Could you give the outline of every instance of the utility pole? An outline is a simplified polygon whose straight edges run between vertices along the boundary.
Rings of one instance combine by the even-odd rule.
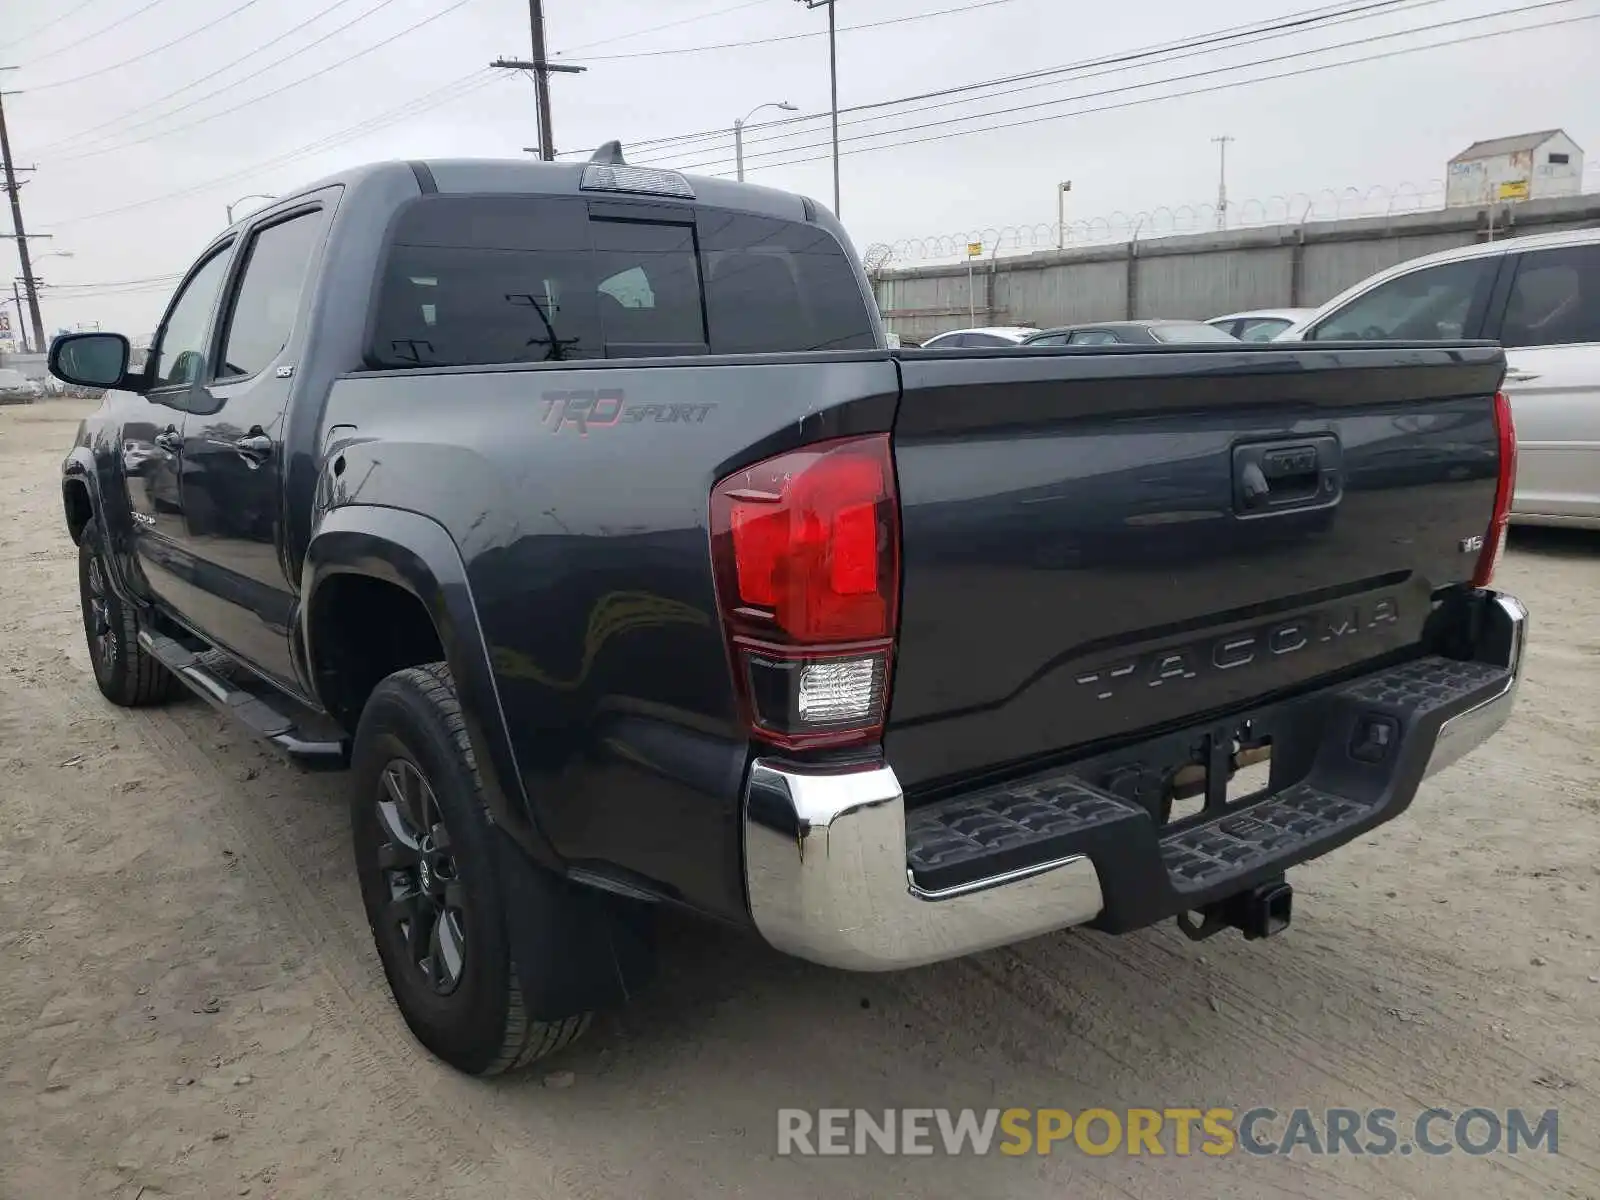
[[[1226,145],[1236,139],[1229,135],[1222,135],[1211,139],[1214,144],[1219,144],[1219,177],[1217,211],[1217,229],[1226,229],[1227,200],[1226,185]]]
[[[1066,198],[1072,187],[1071,181],[1065,181],[1058,184],[1058,251],[1064,251],[1066,238],[1065,221]]]
[[[0,92],[0,156],[3,160],[5,188],[9,196],[13,227],[12,235],[15,240],[22,272],[23,286],[27,294],[29,314],[36,350],[42,352],[45,346],[43,326],[38,300],[38,289],[33,275],[31,257],[20,202],[20,185],[17,180],[5,120],[3,105],[4,92]],[[19,297],[18,319],[20,324],[21,310]],[[15,70],[8,67],[0,70]]]
[[[532,52],[532,60],[518,60],[498,59],[490,64],[493,68],[521,70],[531,72],[535,83],[539,128],[539,156],[544,161],[554,161],[555,155],[549,84],[549,74],[554,73],[575,74],[583,72],[586,68],[571,65],[550,63],[547,55],[543,7],[543,0],[529,0]]]

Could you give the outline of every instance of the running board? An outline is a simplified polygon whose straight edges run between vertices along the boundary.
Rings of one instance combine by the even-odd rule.
[[[348,766],[348,741],[341,737],[328,718],[301,705],[239,666],[221,650],[196,650],[173,638],[142,629],[137,637],[140,645],[200,697],[290,757],[308,767],[337,768]]]

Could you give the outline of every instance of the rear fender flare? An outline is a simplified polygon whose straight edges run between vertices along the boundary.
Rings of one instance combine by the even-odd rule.
[[[81,444],[73,447],[63,464],[61,479],[64,505],[66,488],[70,486],[82,487],[88,495],[91,515],[99,536],[102,558],[113,592],[125,603],[142,608],[146,602],[137,589],[131,586],[127,566],[128,547],[122,531],[113,525],[113,515],[108,512],[101,486],[101,480],[94,454],[88,446]]]
[[[377,506],[349,505],[330,510],[321,520],[309,544],[302,568],[300,626],[313,681],[317,651],[309,619],[319,585],[338,574],[358,574],[394,584],[416,596],[430,615],[458,689],[464,721],[474,751],[491,819],[511,836],[535,861],[560,872],[564,866],[535,821],[513,751],[482,630],[461,555],[447,530],[432,519],[409,511]]]

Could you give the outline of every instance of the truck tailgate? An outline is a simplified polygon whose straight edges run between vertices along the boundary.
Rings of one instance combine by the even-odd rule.
[[[903,600],[886,750],[903,783],[912,790],[1084,749],[1238,707],[1377,660],[1418,654],[1436,591],[1470,579],[1494,504],[1499,454],[1493,399],[1505,366],[1498,347],[1470,344],[1208,348],[901,353],[903,394],[893,435],[902,512]]]

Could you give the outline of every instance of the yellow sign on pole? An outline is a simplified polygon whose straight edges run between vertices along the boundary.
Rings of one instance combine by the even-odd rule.
[[[1528,180],[1517,180],[1499,183],[1498,198],[1502,200],[1523,200],[1529,198],[1530,186]]]
[[[967,247],[967,252],[970,257],[977,257],[982,255],[983,251],[983,246],[981,242],[970,242]]]

